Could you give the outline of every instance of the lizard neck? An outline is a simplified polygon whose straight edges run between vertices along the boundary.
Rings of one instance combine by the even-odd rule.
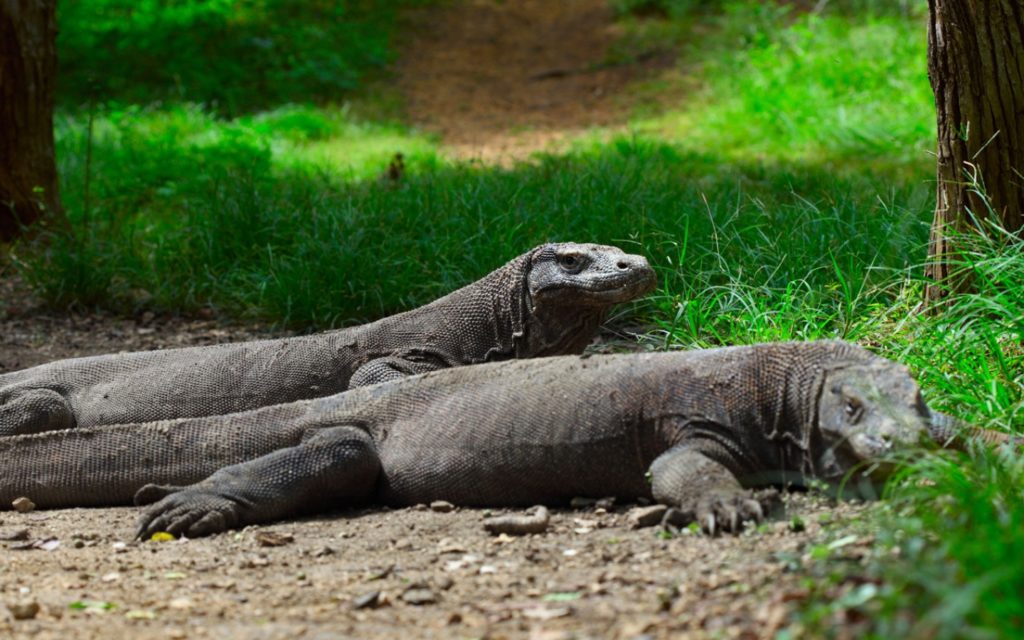
[[[470,364],[515,357],[518,342],[525,333],[525,319],[527,315],[526,282],[530,255],[520,256],[484,277],[424,306],[379,320],[359,328],[359,337],[347,340],[370,352],[371,356],[391,354],[397,349],[408,350],[410,346],[422,354],[428,354],[450,366]]]
[[[527,324],[530,313],[530,305],[528,283],[532,251],[513,260],[481,281],[481,291],[490,297],[491,314],[488,320],[493,329],[493,340],[481,357],[481,361],[503,360],[520,356],[521,345],[529,332]]]
[[[851,344],[835,341],[819,341],[785,357],[789,364],[785,377],[784,420],[766,433],[767,438],[788,443],[787,452],[790,464],[807,478],[827,479],[842,476],[844,472],[830,453],[821,433],[819,422],[819,407],[826,379],[830,372],[874,358],[870,352]]]
[[[524,334],[517,342],[516,351],[518,357],[540,357],[547,356],[581,354],[590,343],[606,316],[608,309],[604,307],[585,307],[547,304],[530,306]]]
[[[533,258],[533,251],[515,259],[479,282],[477,295],[489,296],[491,313],[486,323],[493,328],[493,339],[481,359],[485,361],[576,354],[582,353],[607,315],[608,307],[561,305],[548,302],[541,304],[531,297],[529,287],[530,268]]]

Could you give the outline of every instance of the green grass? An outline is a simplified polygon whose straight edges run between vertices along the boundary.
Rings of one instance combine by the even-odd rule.
[[[61,103],[69,106],[114,101],[124,105],[157,101],[203,103],[221,113],[236,114],[293,102],[338,102],[393,59],[392,41],[398,10],[425,2],[421,0],[386,1],[364,0],[77,0],[58,4],[58,55],[60,63],[58,89]]]
[[[950,452],[918,454],[902,459],[902,471],[888,484],[885,500],[877,505],[867,522],[852,525],[876,538],[865,563],[852,563],[840,557],[826,557],[806,568],[810,597],[795,617],[790,637],[827,635],[840,620],[858,637],[999,638],[1018,637],[1024,630],[1024,567],[1019,560],[1024,549],[1024,459],[1018,450],[976,448],[968,455]],[[976,291],[953,296],[942,314],[928,317],[912,312],[921,288],[913,273],[905,275],[910,297],[874,318],[878,326],[865,337],[879,352],[908,364],[921,383],[930,405],[959,415],[981,426],[1019,433],[1024,429],[1024,248],[1017,238],[989,223],[982,223],[983,233],[962,238],[958,267],[975,285]]]
[[[926,147],[931,118],[923,69],[924,43],[905,36],[919,25],[915,18],[873,13],[797,16],[756,3],[729,3],[721,13],[707,14],[701,44],[683,48],[683,65],[700,64],[706,89],[670,112],[636,120],[634,137],[606,144],[583,140],[573,153],[506,170],[444,162],[434,142],[398,124],[383,124],[358,117],[349,108],[288,105],[229,119],[191,104],[95,107],[91,138],[88,133],[89,110],[64,109],[57,128],[63,199],[79,234],[53,243],[43,258],[26,258],[25,274],[52,305],[187,310],[209,305],[223,313],[310,328],[370,318],[422,302],[484,272],[529,246],[550,239],[578,238],[627,243],[662,266],[664,288],[644,312],[663,326],[669,343],[722,344],[744,339],[728,322],[741,315],[744,295],[763,303],[753,339],[819,335],[834,329],[852,338],[848,295],[858,292],[878,304],[884,273],[919,261],[930,207],[929,158],[912,150]],[[858,86],[854,108],[891,102],[889,119],[916,137],[910,147],[879,161],[878,140],[866,146],[862,121],[843,117],[842,83]],[[399,189],[375,181],[396,151],[405,154],[411,175]],[[903,48],[855,47],[858,37],[878,31]],[[681,10],[661,31],[678,34],[696,23]],[[781,128],[772,114],[785,113],[791,126]],[[918,64],[894,64],[904,54],[923,61]],[[417,260],[439,265],[426,276]],[[264,20],[284,4],[268,3]],[[819,126],[833,137],[813,136]]]
[[[798,569],[809,596],[780,638],[815,637],[839,637],[888,638],[1018,638],[1024,625],[1024,604],[1019,597],[1024,583],[1024,569],[1019,561],[1024,545],[1020,530],[1024,523],[1024,459],[1017,453],[979,449],[969,455],[935,454],[908,463],[903,473],[889,484],[884,500],[874,505],[866,522],[836,522],[831,528],[835,543],[852,535],[871,542],[863,556],[849,555],[846,550],[827,543],[815,546]]]
[[[269,179],[257,172],[271,172],[258,156],[246,167],[194,186],[198,195],[183,198],[172,227],[136,220],[121,229],[126,241],[115,245],[105,267],[129,273],[144,290],[162,289],[153,302],[174,309],[192,301],[180,298],[180,281],[163,285],[177,269],[187,269],[189,293],[235,313],[317,327],[341,319],[365,318],[427,301],[460,283],[444,271],[454,267],[462,279],[478,277],[502,260],[548,239],[582,238],[640,246],[660,265],[667,298],[658,302],[658,308],[670,309],[678,298],[704,288],[704,281],[726,284],[736,277],[766,290],[798,279],[810,284],[812,299],[823,305],[837,300],[833,292],[817,295],[835,276],[828,250],[841,255],[840,271],[853,280],[866,279],[869,263],[902,268],[926,235],[927,189],[909,189],[898,197],[917,203],[916,217],[897,207],[886,210],[874,197],[858,197],[867,178],[833,181],[831,194],[817,188],[828,174],[797,167],[775,170],[754,182],[742,170],[708,172],[707,158],[677,155],[671,147],[625,141],[601,153],[558,158],[508,171],[444,166],[417,171],[398,190],[371,183],[357,189],[338,189],[324,176],[300,171]],[[439,264],[442,270],[424,277],[422,264]],[[188,265],[203,265],[205,273],[194,273]],[[155,257],[168,262],[146,264]]]
[[[141,305],[170,310],[209,305],[231,314],[311,327],[372,317],[424,302],[544,240],[582,238],[643,248],[661,268],[665,294],[653,300],[659,316],[674,313],[675,305],[710,286],[724,286],[738,278],[763,292],[802,281],[801,305],[841,306],[837,291],[828,289],[837,272],[854,283],[874,278],[872,267],[903,268],[926,236],[930,190],[922,183],[891,191],[889,204],[876,198],[877,190],[889,187],[882,176],[860,175],[838,178],[813,167],[723,166],[718,158],[681,152],[672,146],[634,139],[506,170],[439,162],[428,142],[405,150],[412,173],[398,188],[369,180],[339,181],[336,171],[294,155],[301,145],[342,148],[343,140],[294,142],[286,132],[273,136],[254,132],[252,123],[210,127],[200,112],[186,110],[133,116],[119,126],[115,117],[104,118],[93,137],[92,169],[101,177],[105,166],[133,166],[133,183],[90,181],[89,216],[84,216],[84,182],[65,184],[63,195],[81,232],[73,239],[58,238],[47,252],[51,259],[30,261],[25,274],[54,305],[106,305],[128,311]],[[368,145],[352,151],[372,159],[345,169],[350,175],[371,177],[384,168],[393,149]],[[722,329],[708,340],[727,343],[734,339]],[[61,165],[65,177],[83,169],[78,163]],[[355,147],[366,128],[353,125]],[[424,277],[423,264],[438,264],[438,270]],[[61,144],[84,144],[62,135]],[[710,309],[720,325],[723,311]]]
[[[1020,244],[995,227],[963,244],[961,260],[978,290],[955,298],[941,315],[920,314],[928,226],[934,204],[934,113],[925,70],[925,35],[920,6],[903,3],[835,0],[818,13],[753,2],[654,1],[622,2],[624,38],[608,62],[623,61],[652,49],[676,47],[684,77],[648,81],[636,91],[655,97],[684,87],[677,105],[656,101],[637,111],[631,136],[582,138],[572,152],[506,168],[445,161],[436,141],[400,123],[367,118],[375,110],[349,107],[340,65],[324,76],[288,76],[307,67],[248,67],[244,77],[264,77],[263,85],[238,82],[228,63],[261,65],[259,55],[241,63],[232,43],[294,4],[250,3],[236,15],[221,1],[203,6],[220,17],[201,26],[226,34],[218,62],[136,75],[106,49],[88,50],[89,38],[130,31],[157,40],[119,45],[130,58],[181,46],[186,62],[201,55],[191,42],[163,41],[144,20],[158,11],[184,10],[197,3],[144,3],[130,22],[95,20],[75,33],[63,30],[65,62],[113,70],[100,89],[73,85],[89,75],[76,72],[63,86],[57,139],[63,198],[76,235],[52,237],[48,247],[14,247],[17,269],[51,306],[187,312],[209,306],[225,318],[257,319],[307,330],[349,324],[410,308],[474,279],[539,242],[569,239],[613,243],[648,256],[660,274],[659,291],[626,312],[654,327],[644,340],[675,348],[840,336],[910,365],[932,406],[992,428],[1021,431],[1024,421],[1024,262]],[[910,463],[863,528],[877,536],[870,563],[853,565],[831,556],[804,567],[812,596],[793,617],[791,633],[825,634],[837,620],[876,637],[1007,637],[1020,630],[1022,479],[1019,457],[981,453],[967,458],[928,455]],[[394,13],[369,2],[338,5],[362,12],[373,46],[344,41],[337,50],[359,79],[389,57]],[[287,15],[297,28],[277,34],[274,46],[317,60],[332,45],[306,32],[311,15],[303,8]],[[396,186],[377,179],[395,152],[406,155],[409,175]],[[82,28],[86,6],[116,6],[94,0],[61,8],[64,21],[75,10]]]
[[[851,170],[862,167],[894,173],[919,165],[933,145],[935,126],[931,92],[926,73],[926,41],[920,17],[874,11],[842,12],[843,5],[860,3],[829,3],[825,13],[798,13],[789,5],[778,6],[771,3],[723,2],[721,12],[682,20],[692,28],[675,32],[674,37],[684,43],[681,62],[700,69],[702,82],[687,93],[685,107],[637,122],[638,130],[681,140],[691,148],[713,149],[727,158],[807,161]],[[716,29],[714,39],[692,37],[693,29],[707,30],[710,22]],[[633,29],[646,30],[642,20]]]

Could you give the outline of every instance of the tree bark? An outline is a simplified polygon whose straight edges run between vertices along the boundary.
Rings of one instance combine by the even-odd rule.
[[[63,223],[64,219],[59,198],[54,148],[53,117],[56,64],[56,0],[0,0],[0,243],[19,236],[24,228],[39,221]]]
[[[926,301],[933,306],[949,293],[965,289],[970,283],[955,273],[956,233],[969,232],[977,223],[992,216],[1007,230],[1019,234],[1024,224],[1024,4],[1019,0],[929,0],[929,76],[935,96],[938,130],[937,161],[937,202],[932,226],[926,275],[931,281],[926,292]]]

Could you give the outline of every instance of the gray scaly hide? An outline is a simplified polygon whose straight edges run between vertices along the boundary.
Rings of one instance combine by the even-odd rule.
[[[329,395],[350,388],[443,368],[515,358],[581,353],[613,305],[636,298],[654,288],[654,274],[643,257],[602,245],[566,243],[539,246],[478,281],[417,309],[361,326],[300,337],[158,351],[126,353],[59,361],[0,376],[0,436],[79,427],[225,414],[280,403]]]
[[[837,481],[858,466],[867,477],[884,478],[888,452],[925,440],[931,415],[907,369],[845,342],[774,343],[699,351],[535,359],[450,369],[357,389],[331,397],[286,404],[231,415],[0,438],[0,455],[6,462],[0,486],[0,506],[23,494],[42,507],[149,503],[140,531],[144,536],[159,530],[196,535],[366,501],[406,505],[442,499],[461,505],[498,506],[565,503],[575,496],[651,497],[676,507],[709,530],[739,528],[743,520],[759,520],[764,510],[750,488],[813,480]]]

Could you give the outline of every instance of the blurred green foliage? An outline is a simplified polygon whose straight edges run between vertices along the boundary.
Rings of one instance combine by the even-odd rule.
[[[157,100],[200,102],[222,113],[233,114],[289,102],[314,102],[338,100],[342,93],[356,88],[367,73],[383,68],[393,57],[390,42],[397,10],[414,2],[371,0],[63,0],[58,3],[59,100],[66,105],[84,104],[95,100],[145,104]]]

